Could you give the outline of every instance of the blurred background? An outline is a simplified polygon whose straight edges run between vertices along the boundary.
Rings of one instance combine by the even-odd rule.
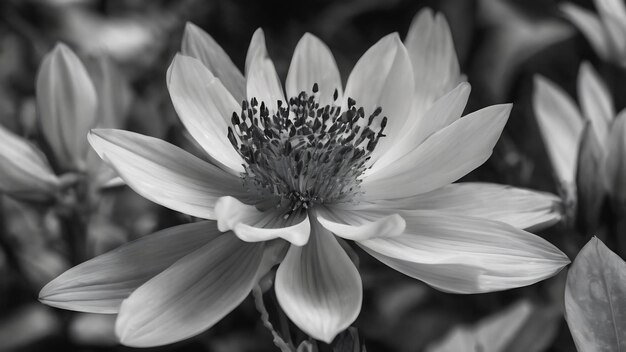
[[[164,75],[175,53],[179,50],[185,23],[189,20],[208,32],[224,48],[238,67],[243,68],[248,43],[256,27],[264,28],[269,52],[283,81],[286,76],[293,49],[304,32],[311,32],[327,43],[337,60],[344,82],[356,61],[370,46],[387,33],[399,32],[403,39],[415,14],[426,6],[444,14],[450,25],[461,67],[473,87],[466,113],[496,103],[514,102],[513,112],[491,159],[462,180],[494,182],[558,193],[531,105],[533,75],[539,73],[554,81],[572,96],[576,96],[576,78],[581,61],[590,61],[603,77],[613,95],[618,112],[626,103],[622,82],[625,77],[623,70],[599,59],[580,32],[562,16],[556,0],[455,0],[427,1],[405,0],[273,0],[265,1],[243,0],[4,0],[0,2],[0,124],[19,135],[34,140],[40,139],[34,93],[36,73],[43,56],[59,41],[66,43],[81,57],[97,87],[108,87],[108,97],[121,127],[186,146],[188,142],[169,99]],[[574,345],[562,315],[565,272],[533,286],[497,293],[464,296],[442,293],[386,267],[365,254],[359,263],[365,289],[364,306],[353,331],[342,334],[339,341],[359,352],[361,343],[370,351],[442,351],[447,340],[481,334],[502,340],[503,351],[574,351]],[[36,300],[42,285],[82,259],[71,256],[71,239],[64,238],[64,214],[44,206],[21,202],[0,194],[0,351],[128,351],[133,349],[116,344],[113,329],[114,316],[81,314],[46,307]],[[86,259],[154,231],[190,220],[183,216],[148,202],[125,187],[104,191],[88,227]],[[271,334],[263,325],[251,298],[210,330],[190,340],[151,350],[160,351],[275,351]],[[573,257],[589,237],[560,224],[539,234]],[[569,1],[594,11],[591,1]]]

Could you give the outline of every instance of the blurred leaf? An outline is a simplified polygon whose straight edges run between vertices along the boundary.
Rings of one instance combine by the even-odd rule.
[[[87,244],[88,256],[93,257],[107,252],[127,242],[128,238],[127,233],[124,229],[102,216],[97,216],[91,220],[88,227]]]
[[[565,296],[566,319],[578,350],[582,352],[592,351],[596,352],[609,351],[626,351],[626,286],[626,263],[608,248],[598,238],[593,237],[578,254],[568,274]]]
[[[522,63],[536,53],[552,44],[570,37],[574,32],[571,27],[557,20],[553,17],[543,16],[537,19],[521,12],[518,7],[513,6],[511,2],[504,0],[479,0],[479,21],[489,29],[486,39],[480,48],[475,59],[479,70],[478,75],[486,80],[486,93],[495,101],[500,102],[504,100],[517,70]]]
[[[61,325],[57,318],[49,308],[38,303],[34,303],[18,309],[7,315],[3,314],[0,324],[0,351],[8,351],[24,347],[45,337],[56,334]]]
[[[582,233],[591,233],[597,228],[602,204],[604,199],[605,191],[605,153],[590,122],[587,122],[582,135],[578,155],[578,161],[576,177],[577,193],[577,210],[576,221]]]
[[[610,133],[608,146],[607,169],[607,179],[611,197],[616,208],[616,213],[624,216],[626,213],[626,110],[622,110],[614,121]]]
[[[472,327],[458,327],[448,334],[440,343],[431,346],[426,350],[430,352],[491,352],[508,351],[507,347],[515,337],[521,330],[530,317],[533,311],[533,305],[527,301],[521,301],[506,309],[482,320]]]
[[[69,326],[69,334],[72,341],[78,344],[94,346],[115,346],[118,342],[115,333],[115,321],[118,315],[108,314],[98,314],[80,313],[74,315]]]

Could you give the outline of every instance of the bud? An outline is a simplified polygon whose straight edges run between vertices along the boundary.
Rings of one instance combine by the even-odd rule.
[[[578,154],[578,161],[576,177],[577,205],[576,218],[576,222],[582,233],[592,233],[598,225],[600,213],[605,197],[605,159],[606,153],[603,148],[598,139],[598,135],[590,121],[587,122],[582,134]]]
[[[84,171],[86,167],[85,162],[88,149],[87,134],[94,124],[96,119],[97,99],[95,88],[85,68],[80,60],[66,45],[58,43],[52,51],[44,57],[39,70],[36,84],[37,104],[43,133],[55,157],[57,165],[64,171]]]
[[[52,170],[48,162],[42,152],[26,140],[6,129],[0,125],[0,138],[3,142],[3,146],[0,150],[0,191],[16,198],[33,201],[45,201],[51,199],[59,186],[59,180]]]
[[[614,204],[623,210],[626,208],[626,111],[622,111],[614,121],[609,137],[608,148],[608,155],[606,163],[607,175],[606,174],[607,188]]]

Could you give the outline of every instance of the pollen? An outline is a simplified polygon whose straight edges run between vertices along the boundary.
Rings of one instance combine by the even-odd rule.
[[[323,106],[319,104],[319,87],[314,83],[310,95],[303,91],[298,96],[290,98],[287,106],[279,100],[277,111],[271,112],[264,102],[260,102],[255,98],[242,102],[240,114],[233,113],[231,120],[232,126],[228,128],[228,139],[246,163],[242,177],[248,190],[267,197],[278,197],[278,206],[288,208],[286,216],[306,209],[316,204],[352,200],[360,191],[360,176],[369,166],[370,156],[383,134],[388,119],[381,116],[382,110],[379,106],[368,117],[355,100],[348,98],[346,107],[343,111],[338,103],[338,93],[335,89],[333,103]]]

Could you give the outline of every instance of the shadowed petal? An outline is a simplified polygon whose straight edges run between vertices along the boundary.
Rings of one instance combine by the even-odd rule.
[[[3,142],[3,146],[0,150],[0,192],[5,193],[18,198],[30,200],[46,200],[51,198],[59,185],[59,180],[52,170],[43,153],[25,139],[0,126],[0,138]]]
[[[381,238],[358,242],[360,246],[382,262],[410,276],[424,281],[441,290],[460,293],[473,293],[495,291],[529,285],[552,276],[559,272],[569,261],[565,255],[550,243],[539,237],[501,222],[428,211],[424,211],[406,216],[407,228],[405,234],[391,238]]]
[[[67,271],[46,285],[39,294],[39,300],[48,305],[60,308],[93,313],[117,313],[120,305],[134,290],[181,258],[217,237],[220,233],[217,229],[216,223],[204,221],[169,228],[141,238],[81,264]]]
[[[171,209],[202,218],[214,219],[214,209],[215,203],[219,197],[230,194],[242,197],[246,196],[239,179],[167,142],[154,138],[122,130],[93,130],[89,135],[89,140],[93,147],[104,161],[110,164],[131,188],[141,195],[148,199]]]
[[[215,209],[216,218],[218,222],[219,229],[222,231],[232,230],[241,240],[248,242],[266,241],[278,238],[282,238],[297,246],[302,246],[308,242],[310,231],[310,225],[308,216],[287,219],[284,219],[285,212],[273,208],[269,210],[263,211],[258,210],[255,206],[245,204],[233,197],[227,196],[219,199],[216,204]]]
[[[164,271],[138,288],[122,303],[116,324],[116,332],[122,344],[135,347],[146,347],[163,345],[179,341],[198,334],[214,325],[242,302],[252,289],[263,254],[263,244],[252,244],[241,241],[231,233],[224,233],[210,242],[179,260]]]
[[[553,83],[541,76],[535,76],[534,84],[533,107],[547,151],[558,179],[563,185],[570,185],[574,183],[577,151],[580,137],[583,130],[583,121],[577,108],[569,96]]]
[[[575,4],[565,2],[558,5],[568,19],[579,29],[589,42],[598,55],[606,60],[610,59],[611,49],[608,38],[608,34],[598,16],[594,13]]]
[[[577,85],[581,107],[585,118],[591,121],[593,129],[597,135],[599,141],[605,146],[608,139],[609,127],[615,116],[612,98],[607,88],[593,68],[588,62],[583,62],[580,67]]]
[[[355,320],[359,313],[362,301],[362,284],[358,271],[348,256],[331,233],[325,229],[316,221],[312,221],[312,234],[308,243],[304,247],[291,246],[277,271],[275,287],[277,300],[289,318],[301,329],[310,336],[319,340],[330,343],[338,333],[345,329]]]
[[[187,22],[182,42],[181,51],[184,55],[198,59],[210,70],[213,75],[219,79],[235,99],[239,103],[245,99],[245,89],[246,85],[244,77],[221,46],[206,32],[191,22]]]
[[[302,91],[307,92],[309,95],[315,82],[319,87],[319,102],[321,106],[329,105],[334,101],[333,94],[336,89],[338,92],[337,103],[341,102],[342,90],[341,77],[335,60],[330,50],[320,39],[309,33],[305,33],[296,46],[289,69],[286,82],[286,92],[288,97],[296,97]]]
[[[366,177],[361,185],[364,192],[364,200],[370,200],[404,198],[433,190],[457,180],[483,163],[489,158],[507,120],[511,109],[511,104],[491,106],[477,111],[458,120],[431,136],[415,149],[396,161],[388,167]]]
[[[243,166],[244,162],[229,140],[227,134],[232,114],[240,111],[240,106],[217,78],[198,60],[178,54],[174,59],[167,72],[168,89],[174,106],[182,122],[193,137],[214,160],[227,171],[233,174],[238,174],[244,171]]]

